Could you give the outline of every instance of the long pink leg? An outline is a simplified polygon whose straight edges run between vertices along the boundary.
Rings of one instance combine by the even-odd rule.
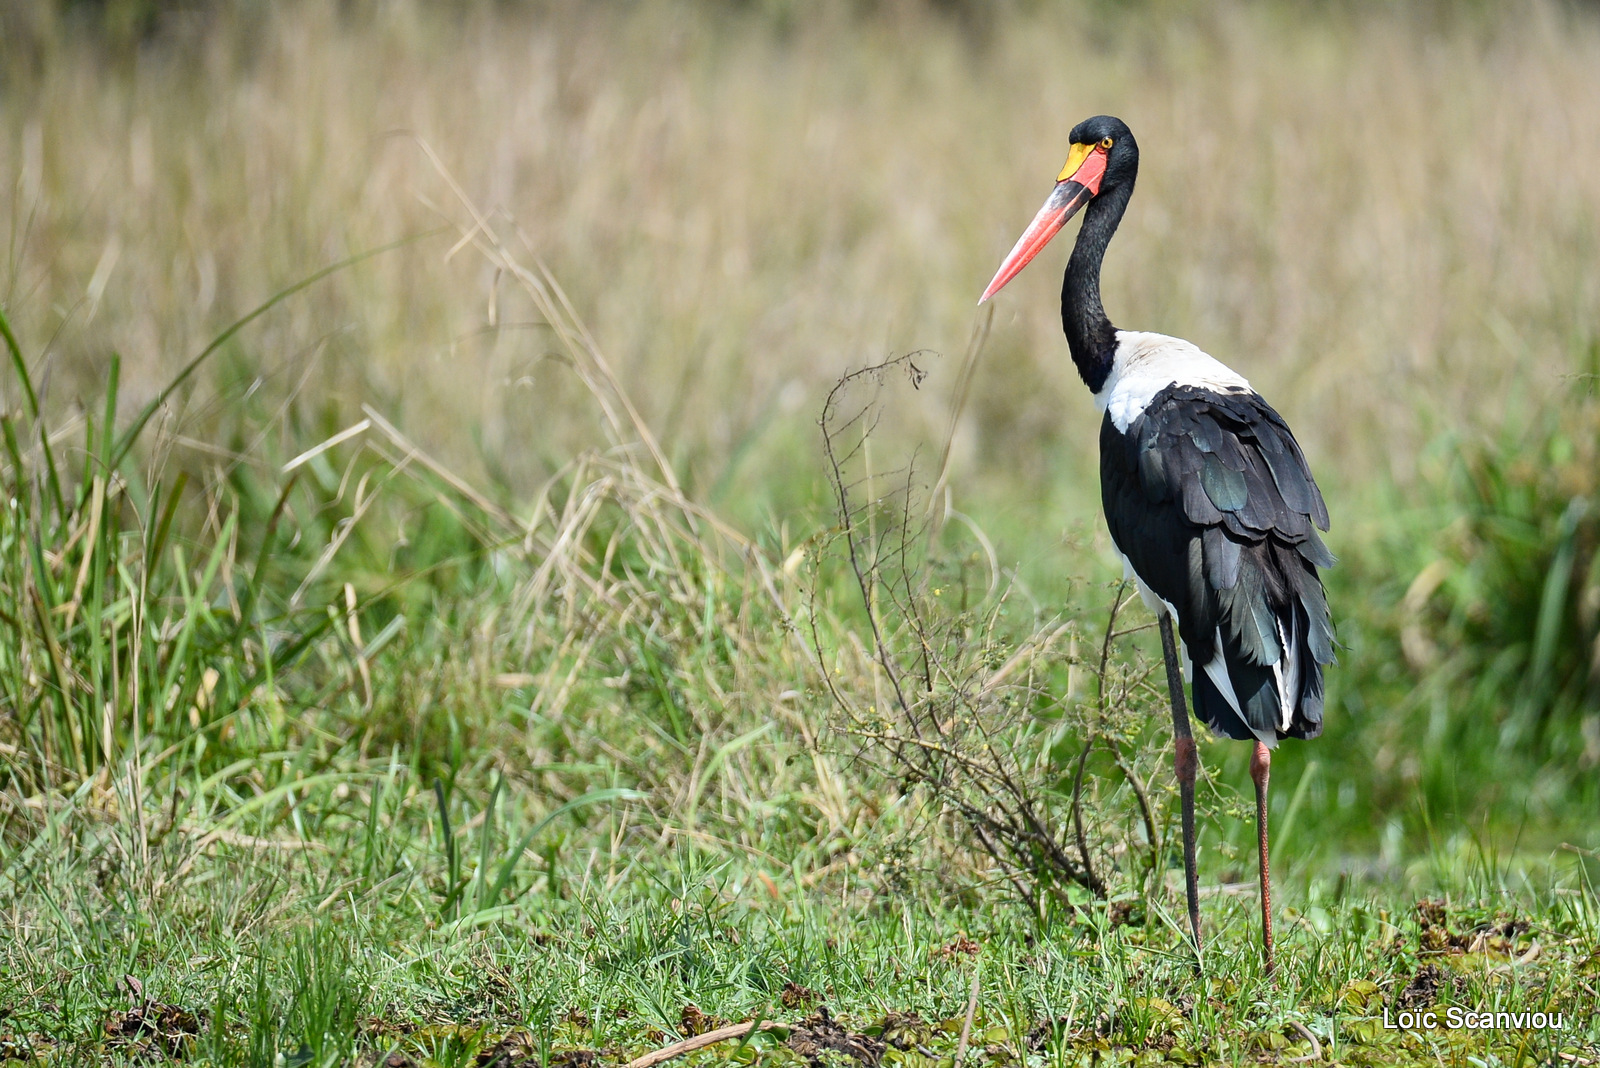
[[[1265,972],[1270,978],[1275,972],[1272,920],[1269,851],[1268,809],[1267,804],[1271,751],[1264,743],[1257,741],[1250,767],[1251,776],[1255,786],[1258,827],[1259,871]]]

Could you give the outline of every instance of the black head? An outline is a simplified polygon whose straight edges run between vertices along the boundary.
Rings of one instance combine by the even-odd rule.
[[[1106,163],[1104,176],[1098,188],[1101,193],[1126,184],[1131,186],[1137,177],[1139,153],[1136,141],[1129,127],[1121,120],[1113,116],[1102,115],[1083,120],[1072,129],[1068,139],[1073,146],[1106,147]],[[1073,160],[1081,160],[1082,148],[1072,154]],[[1061,178],[1069,178],[1071,173],[1064,171]]]
[[[1070,135],[1071,145],[1066,164],[1058,176],[1056,187],[1004,261],[980,299],[980,303],[989,299],[1024,267],[1076,213],[1093,199],[1109,193],[1111,215],[1119,219],[1133,188],[1138,166],[1138,148],[1130,129],[1121,120],[1110,116],[1097,116],[1075,125]],[[1105,236],[1116,227],[1114,217]]]

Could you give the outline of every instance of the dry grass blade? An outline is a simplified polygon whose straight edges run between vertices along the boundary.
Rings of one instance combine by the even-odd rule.
[[[369,417],[335,434],[297,455],[282,466],[281,473],[287,474],[330,449],[365,432],[371,425],[373,420]]]
[[[438,477],[485,514],[499,521],[506,527],[514,529],[519,526],[513,516],[466,481],[455,474],[420,448],[380,413],[367,404],[362,407],[367,418],[362,422],[372,424],[402,450],[402,458],[395,466],[404,468],[414,461]]]
[[[982,310],[974,326],[952,395],[939,459],[937,476],[927,496],[929,515],[934,521],[930,528],[930,536],[936,536],[942,517],[938,510],[943,504],[943,515],[949,512],[949,479],[951,471],[952,449],[959,422],[970,398],[972,384],[985,345],[989,337],[993,322],[995,306],[991,303]]]
[[[577,375],[603,412],[613,447],[606,455],[582,455],[548,482],[520,536],[525,546],[539,549],[540,562],[516,599],[516,615],[527,620],[539,616],[552,596],[559,592],[564,602],[563,626],[573,625],[580,601],[590,599],[618,619],[651,616],[650,597],[640,599],[631,580],[617,581],[612,569],[623,537],[662,574],[676,576],[686,602],[704,601],[700,580],[689,575],[707,565],[746,583],[753,579],[774,609],[787,618],[789,608],[777,585],[774,566],[754,542],[713,511],[687,497],[653,433],[552,272],[533,252],[534,267],[523,264],[496,232],[492,216],[473,202],[427,141],[417,139],[421,149],[470,218],[451,254],[471,244],[491,263],[496,276],[516,279],[562,344]],[[484,511],[510,527],[511,517],[418,449],[371,407],[363,408],[370,421],[405,450],[405,457],[419,462]],[[597,547],[593,539],[613,506],[626,517]],[[637,442],[651,458],[654,476],[633,460]],[[563,481],[569,488],[559,508],[550,499]],[[784,629],[799,643],[799,630],[791,626]],[[726,560],[730,547],[738,559],[735,565]],[[517,231],[518,242],[529,247],[526,236]]]
[[[472,220],[471,226],[465,228],[456,249],[472,242],[498,271],[517,280],[529,294],[546,323],[562,341],[581,377],[602,407],[618,444],[626,444],[629,428],[646,447],[666,485],[681,498],[681,488],[672,467],[607,360],[547,267],[535,256],[536,270],[527,268],[510,254],[490,225],[487,215],[477,207],[427,141],[419,137],[416,142]],[[627,418],[618,415],[618,406]]]

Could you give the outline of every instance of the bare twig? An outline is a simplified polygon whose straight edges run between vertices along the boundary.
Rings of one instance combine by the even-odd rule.
[[[1298,1021],[1290,1020],[1288,1025],[1297,1031],[1312,1044],[1312,1051],[1307,1055],[1286,1059],[1286,1063],[1301,1063],[1321,1060],[1323,1052],[1319,1039],[1311,1030]]]
[[[647,1053],[627,1063],[626,1068],[650,1068],[654,1066],[714,1044],[734,1038],[740,1038],[756,1030],[785,1027],[786,1025],[772,1021],[763,1020],[736,1024],[706,1032]]]
[[[1153,873],[1158,868],[1162,847],[1161,836],[1157,826],[1152,805],[1146,789],[1124,757],[1120,746],[1115,739],[1107,738],[1107,745],[1119,770],[1121,771],[1135,796],[1146,831],[1150,850],[1149,861],[1150,869]]]
[[[965,1016],[952,1068],[961,1068],[967,1051],[979,995],[981,979],[981,964],[975,964]]]
[[[875,367],[846,375],[829,393],[822,417],[824,446],[830,467],[841,522],[844,526],[845,541],[851,568],[863,598],[874,643],[876,659],[887,675],[900,709],[908,709],[909,705],[883,635],[877,613],[874,609],[873,580],[864,566],[858,547],[859,540],[855,525],[855,512],[850,502],[847,482],[843,474],[844,461],[834,452],[834,435],[828,431],[831,415],[845,390],[864,375],[876,376],[883,368]],[[859,414],[846,421],[846,428],[861,419]]]
[[[1098,893],[1104,894],[1104,884],[1093,873],[1082,815],[1082,794],[1087,757],[1103,731],[1106,714],[1105,682],[1117,616],[1125,602],[1127,583],[1125,579],[1117,590],[1106,624],[1100,660],[1097,717],[1077,760],[1072,796],[1072,811],[1076,841],[1084,874],[1091,885],[1099,887]]]
[[[1096,735],[1092,733],[1081,748],[1076,764],[1072,796],[1072,813],[1076,843],[1081,863],[1090,879],[1094,879],[1083,820],[1081,799],[1087,758],[1096,740]]]
[[[949,560],[958,573],[946,577],[932,537],[941,521],[960,514],[922,501],[914,464],[874,464],[871,443],[887,402],[885,391],[891,375],[902,370],[917,384],[922,372],[906,356],[844,376],[829,393],[820,420],[824,453],[838,520],[839,553],[867,625],[843,637],[863,671],[859,691],[839,662],[823,660],[823,637],[815,610],[807,615],[821,677],[840,715],[842,732],[860,740],[863,751],[880,755],[907,789],[919,788],[967,825],[973,846],[990,856],[1024,901],[1035,905],[1072,883],[1103,899],[1110,873],[1096,870],[1097,855],[1114,855],[1101,838],[1114,826],[1099,795],[1085,792],[1094,744],[1116,737],[1121,709],[1139,694],[1137,674],[1113,673],[1113,647],[1131,586],[1118,587],[1102,641],[1098,703],[1057,703],[1045,689],[1046,663],[1063,634],[1076,634],[1077,621],[1054,619],[1016,643],[1008,639],[1009,589],[1000,589],[998,556],[980,529],[972,532],[989,564],[986,578],[969,583],[968,557]],[[1041,734],[1040,710],[1058,711],[1084,745],[1073,766],[1052,771],[1054,742]],[[1112,744],[1112,755],[1133,789],[1111,795],[1131,813],[1135,803],[1156,850],[1156,812],[1130,758]],[[982,343],[980,329],[967,356],[969,367]],[[959,395],[951,419],[959,417]]]

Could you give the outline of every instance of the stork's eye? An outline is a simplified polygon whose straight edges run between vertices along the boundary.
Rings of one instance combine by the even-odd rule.
[[[1109,150],[1113,145],[1113,138],[1108,136],[1101,140],[1099,147]]]

